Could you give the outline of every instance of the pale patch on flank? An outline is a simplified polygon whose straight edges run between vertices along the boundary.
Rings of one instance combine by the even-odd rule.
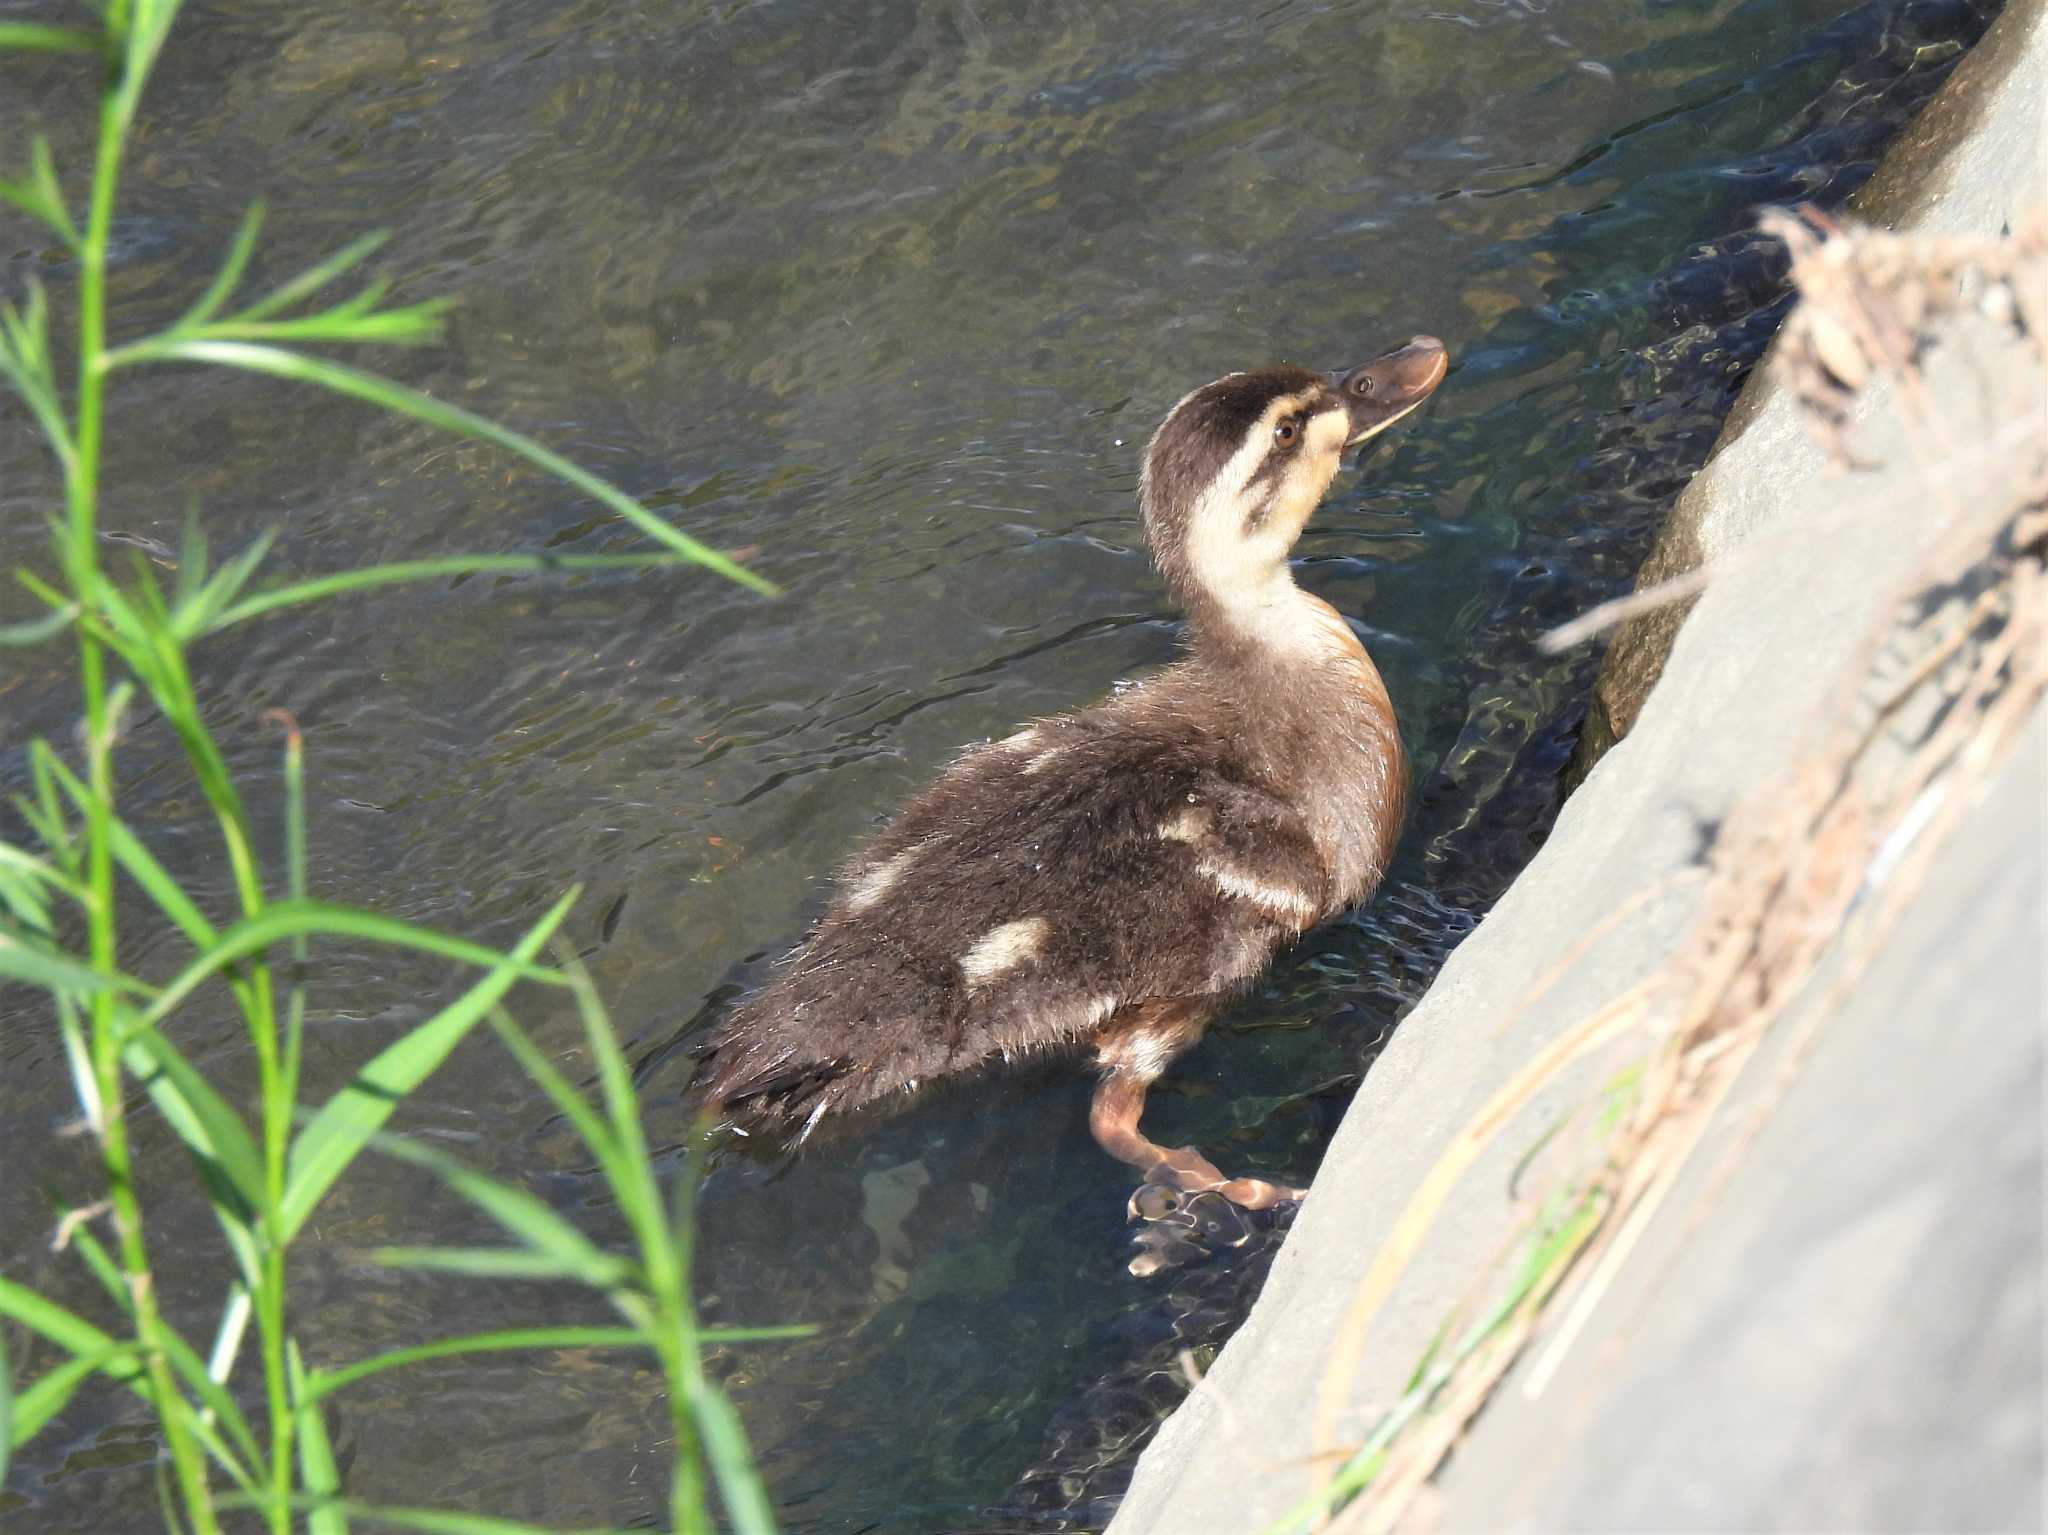
[[[1034,749],[1040,738],[1040,732],[1036,726],[1022,729],[1003,739],[999,744],[1003,749],[1021,752]]]
[[[1089,1005],[1081,1026],[1084,1031],[1095,1027],[1106,1021],[1115,1011],[1121,1001],[1116,995],[1105,994],[1094,999]]]
[[[1304,926],[1313,921],[1320,910],[1316,903],[1300,891],[1260,880],[1220,864],[1205,861],[1199,868],[1224,894],[1247,900],[1279,915],[1295,918]]]
[[[1034,957],[1041,947],[1049,929],[1045,918],[1031,917],[999,925],[982,935],[960,960],[961,971],[970,986],[980,986]]]
[[[901,853],[875,866],[854,881],[845,898],[848,911],[858,912],[868,909],[884,898],[899,881],[914,859],[918,850],[914,848]]]
[[[1105,1059],[1114,1071],[1149,1082],[1157,1078],[1178,1052],[1175,1041],[1168,1035],[1143,1032],[1128,1034],[1118,1041],[1113,1051],[1106,1054]]]
[[[1182,809],[1158,827],[1156,833],[1159,840],[1192,843],[1201,839],[1209,830],[1210,818],[1207,812],[1199,807],[1190,807]]]

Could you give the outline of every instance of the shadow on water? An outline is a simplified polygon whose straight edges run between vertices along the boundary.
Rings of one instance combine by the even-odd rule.
[[[747,549],[790,595],[773,605],[689,574],[457,581],[289,615],[202,652],[202,684],[229,756],[278,846],[274,705],[307,730],[316,890],[472,934],[502,938],[572,880],[589,885],[576,934],[637,1054],[655,1115],[681,1140],[679,1040],[798,934],[825,872],[958,745],[1088,698],[1173,652],[1174,626],[1136,542],[1136,455],[1164,408],[1195,382],[1277,357],[1331,367],[1425,329],[1448,341],[1457,367],[1428,414],[1343,480],[1300,548],[1303,581],[1355,619],[1387,676],[1417,763],[1418,805],[1396,870],[1373,907],[1312,935],[1156,1091],[1148,1128],[1232,1163],[1309,1177],[1356,1079],[1441,963],[1543,838],[1591,663],[1538,658],[1532,636],[1622,586],[1776,318],[1776,264],[1742,232],[1759,200],[1841,197],[1996,7],[1957,0],[1367,4],[717,6],[506,0],[320,8],[193,0],[137,144],[114,284],[119,324],[164,320],[204,282],[248,198],[270,199],[265,278],[294,269],[374,224],[395,230],[382,263],[408,296],[461,291],[451,346],[390,365],[411,382],[490,411],[608,474],[718,546]],[[1088,1143],[1082,1076],[1054,1070],[972,1085],[783,1170],[726,1164],[705,1189],[701,1284],[715,1319],[819,1321],[817,1338],[719,1356],[794,1531],[1098,1526],[1178,1382],[1176,1351],[1213,1349],[1248,1302],[1287,1222],[1266,1217],[1155,1236],[1162,1272],[1131,1278],[1126,1176]],[[107,526],[168,545],[192,496],[224,551],[277,527],[279,568],[301,572],[452,549],[629,548],[621,528],[487,452],[245,378],[173,371],[137,377],[114,401]],[[570,1523],[654,1518],[666,1427],[652,1376],[615,1356],[572,1354],[377,1377],[339,1402],[354,1494]],[[567,1321],[581,1298],[388,1274],[360,1257],[373,1243],[493,1240],[407,1168],[388,1164],[346,1183],[323,1211],[296,1304],[316,1358],[543,1315]],[[515,1070],[480,1040],[407,1107],[405,1122],[605,1230],[596,1182]],[[91,1303],[41,1250],[42,1186],[89,1187],[53,1030],[18,1011],[0,1023],[9,1168],[0,1204],[6,1270]],[[152,1525],[151,1444],[125,1401],[95,1399],[38,1440],[13,1492],[51,1533]],[[447,994],[453,978],[424,960],[331,947],[314,955],[310,1097]],[[159,854],[220,908],[230,895],[170,741],[143,719],[123,747],[123,792]],[[23,740],[69,730],[69,658],[16,651],[0,684],[0,777],[17,781]],[[37,559],[49,479],[13,404],[0,405],[0,538],[6,563]],[[165,1304],[196,1325],[211,1292],[209,1217],[169,1180],[147,1192],[163,1228]],[[43,125],[75,171],[85,131],[60,63],[11,64],[0,142]],[[228,1089],[250,1075],[226,1011],[197,1007],[181,1027]],[[39,272],[64,300],[67,271],[19,222],[0,224],[0,292]],[[154,975],[175,952],[135,911],[130,967]],[[531,1025],[573,1064],[575,1021],[527,998]],[[144,1156],[173,1162],[172,1139],[143,1119]]]

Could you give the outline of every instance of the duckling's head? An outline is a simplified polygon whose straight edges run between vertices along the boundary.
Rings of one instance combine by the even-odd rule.
[[[1325,374],[1288,366],[1229,375],[1188,394],[1170,412],[1147,448],[1139,493],[1146,537],[1170,590],[1201,621],[1221,617],[1236,627],[1258,630],[1260,613],[1293,593],[1286,557],[1340,467],[1343,451],[1398,422],[1432,393],[1448,369],[1445,347],[1434,337],[1417,336],[1401,347],[1359,366]]]

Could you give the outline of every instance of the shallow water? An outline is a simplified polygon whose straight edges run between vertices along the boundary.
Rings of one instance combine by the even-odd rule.
[[[1456,369],[1429,410],[1342,480],[1300,548],[1302,581],[1352,616],[1387,676],[1417,765],[1418,810],[1379,902],[1309,938],[1153,1095],[1154,1136],[1306,1180],[1359,1071],[1549,824],[1589,662],[1540,659],[1531,638],[1625,582],[1658,510],[1692,466],[1769,316],[1770,260],[1733,236],[1760,198],[1838,197],[1866,171],[1888,113],[1843,116],[1850,101],[1924,93],[1990,5],[1458,0],[1411,4],[649,4],[386,0],[342,9],[194,2],[149,98],[120,223],[116,334],[169,318],[203,284],[251,197],[270,202],[260,281],[291,272],[373,225],[394,231],[377,265],[409,297],[462,293],[447,346],[379,366],[540,436],[781,582],[774,604],[694,573],[439,583],[286,615],[210,645],[200,675],[219,734],[277,843],[278,705],[306,728],[317,892],[501,940],[572,882],[587,886],[574,930],[635,1053],[655,1121],[679,1138],[686,1035],[799,934],[829,868],[960,744],[1085,700],[1173,652],[1175,625],[1136,541],[1139,445],[1178,394],[1221,371],[1281,358],[1335,367],[1427,330],[1448,341]],[[785,1170],[723,1165],[704,1191],[703,1290],[718,1320],[816,1320],[820,1336],[720,1358],[792,1530],[936,1532],[1100,1495],[1175,1387],[1154,1368],[1163,1314],[1243,1304],[1245,1271],[1202,1292],[1127,1276],[1126,1175],[1087,1141],[1083,1074],[1054,1072],[977,1084]],[[190,496],[222,551],[279,528],[274,569],[299,573],[451,550],[636,548],[618,524],[496,454],[265,381],[178,369],[125,380],[111,416],[106,525],[173,547]],[[652,1376],[607,1354],[387,1375],[340,1399],[352,1494],[566,1523],[649,1521],[660,1505],[665,1421]],[[322,1212],[297,1305],[310,1354],[328,1361],[446,1331],[584,1314],[578,1296],[391,1275],[360,1259],[369,1244],[493,1237],[408,1169],[367,1163]],[[480,1039],[408,1106],[403,1122],[606,1230],[598,1186],[515,1070]],[[0,1046],[10,1176],[0,1194],[5,1269],[91,1303],[41,1246],[42,1192],[91,1188],[52,1031],[11,999]],[[126,1400],[96,1398],[54,1426],[13,1479],[36,1529],[95,1532],[153,1525],[147,1443]],[[329,945],[316,955],[308,1096],[317,1098],[457,984],[442,965]],[[139,720],[119,759],[128,811],[166,860],[224,909],[229,886],[167,732]],[[0,777],[14,783],[29,734],[64,736],[76,703],[66,654],[9,652],[0,679]],[[212,1223],[169,1175],[151,1190],[169,1305],[203,1331]],[[50,481],[13,403],[0,405],[0,563],[37,559]],[[76,176],[86,127],[63,62],[8,63],[0,143],[42,125]],[[1010,1489],[1096,1380],[1137,1371],[1086,1464],[1020,1502]],[[230,1086],[249,1068],[218,1002],[182,1017],[181,1038]],[[63,301],[68,275],[20,221],[0,219],[0,292],[39,271]],[[130,967],[158,974],[177,950],[135,913]],[[525,1021],[566,1053],[575,1020],[528,997]],[[144,1164],[176,1165],[171,1137],[142,1121]]]

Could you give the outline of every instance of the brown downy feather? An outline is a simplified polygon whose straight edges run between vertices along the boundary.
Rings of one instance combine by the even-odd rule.
[[[1401,418],[1434,389],[1446,366],[1440,342],[1422,339],[1339,376],[1288,368],[1232,375],[1183,398],[1149,444],[1139,498],[1155,560],[1191,616],[1186,658],[1091,708],[1045,720],[959,757],[845,870],[825,915],[765,988],[713,1030],[698,1071],[704,1099],[743,1132],[800,1142],[828,1115],[899,1105],[923,1085],[1031,1054],[1094,1045],[1108,1075],[1090,1123],[1112,1153],[1201,1188],[1223,1180],[1205,1161],[1156,1148],[1135,1131],[1144,1086],[1286,943],[1370,893],[1383,871],[1404,812],[1406,762],[1380,675],[1339,615],[1294,586],[1285,557],[1350,445]],[[1237,1179],[1228,1196],[1261,1203],[1297,1192]]]
[[[1229,999],[1304,930],[1358,900],[1377,880],[1403,813],[1404,771],[1391,720],[1331,738],[1331,705],[1355,707],[1356,679],[1339,665],[1307,676],[1265,668],[1251,655],[1223,668],[1190,659],[1092,709],[1046,720],[1006,740],[967,751],[846,869],[831,906],[777,976],[715,1031],[701,1073],[706,1099],[744,1132],[800,1140],[823,1116],[902,1098],[922,1085],[1034,1051],[1079,1047],[1121,1006],[1154,996]],[[1340,882],[1318,850],[1309,817],[1280,784],[1301,771],[1370,787],[1348,794],[1366,852]],[[1006,928],[978,966],[962,962]]]

